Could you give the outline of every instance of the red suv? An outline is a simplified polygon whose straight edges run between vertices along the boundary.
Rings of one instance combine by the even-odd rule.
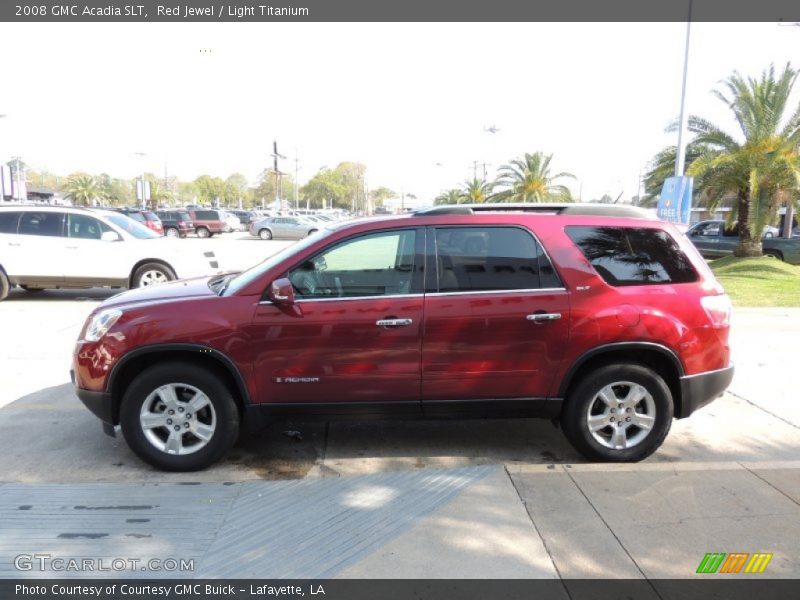
[[[731,302],[691,243],[673,228],[637,208],[579,205],[487,205],[432,208],[405,216],[357,221],[322,229],[244,272],[175,282],[126,292],[104,301],[88,318],[75,348],[73,377],[79,397],[113,435],[117,424],[131,448],[146,462],[166,470],[198,470],[222,458],[236,439],[241,424],[258,425],[281,416],[331,418],[547,417],[558,421],[570,442],[590,460],[633,461],[648,457],[664,441],[674,417],[683,419],[724,392],[732,378],[728,341]]]
[[[192,220],[197,236],[203,238],[208,238],[216,234],[226,232],[227,224],[218,210],[210,209],[201,209],[193,208],[188,210]]]

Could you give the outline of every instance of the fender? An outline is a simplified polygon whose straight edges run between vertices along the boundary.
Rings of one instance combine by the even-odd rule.
[[[679,378],[684,376],[685,372],[682,364],[676,353],[668,347],[658,343],[641,341],[641,342],[634,341],[632,342],[618,342],[601,345],[588,351],[583,354],[574,362],[565,375],[559,388],[559,396],[563,398],[575,374],[589,359],[608,353],[621,350],[640,350],[644,349],[657,352],[670,360],[675,368]]]
[[[227,355],[215,349],[201,344],[191,343],[167,343],[142,346],[123,355],[111,370],[106,383],[106,392],[111,393],[114,387],[115,380],[122,369],[129,361],[143,355],[156,353],[181,351],[188,352],[196,352],[205,356],[209,356],[220,362],[231,375],[236,383],[238,390],[245,405],[251,404],[251,399],[244,379],[238,367]]]

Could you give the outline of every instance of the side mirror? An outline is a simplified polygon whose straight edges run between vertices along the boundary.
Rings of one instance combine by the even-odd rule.
[[[268,295],[272,302],[277,305],[291,305],[295,304],[295,295],[294,288],[291,282],[288,278],[281,278],[272,282]]]
[[[118,233],[111,231],[106,231],[101,234],[101,241],[112,242],[120,241],[122,239]]]

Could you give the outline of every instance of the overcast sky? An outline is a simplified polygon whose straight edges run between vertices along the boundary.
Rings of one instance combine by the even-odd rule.
[[[369,187],[383,185],[427,198],[472,176],[473,161],[488,162],[490,178],[498,165],[527,151],[554,153],[554,170],[572,172],[579,178],[570,186],[586,200],[606,195],[636,195],[639,172],[656,151],[676,140],[663,129],[678,113],[686,24],[269,24],[259,23],[171,24],[4,24],[0,24],[0,53],[5,70],[0,86],[0,133],[0,160],[18,154],[32,167],[64,174],[79,170],[130,178],[142,170],[171,173],[188,180],[204,173],[224,177],[238,170],[252,181],[268,163],[272,140],[277,138],[280,151],[291,158],[280,167],[293,172],[295,151],[299,154],[301,183],[322,167],[349,160],[366,163]],[[800,28],[773,24],[699,24],[692,25],[687,108],[732,128],[726,109],[708,92],[734,70],[756,75],[772,61],[781,67],[793,57],[800,68]],[[493,124],[501,130],[494,135],[483,130]]]

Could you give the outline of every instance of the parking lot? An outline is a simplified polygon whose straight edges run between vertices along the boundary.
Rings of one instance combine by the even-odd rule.
[[[116,291],[98,289],[28,293],[17,288],[0,307],[2,384],[0,395],[0,576],[12,574],[10,553],[22,550],[64,552],[77,556],[97,547],[102,555],[175,553],[198,558],[197,576],[324,577],[647,577],[690,577],[706,551],[774,552],[768,574],[778,577],[800,577],[800,410],[792,382],[800,324],[800,309],[736,309],[731,341],[737,370],[730,392],[686,421],[675,421],[664,447],[642,464],[585,464],[551,422],[542,420],[278,423],[255,435],[244,435],[225,462],[203,472],[184,474],[161,473],[138,461],[121,438],[105,437],[97,421],[74,396],[68,374],[72,345],[89,310]],[[253,240],[240,233],[183,243],[213,246],[223,269],[241,269],[282,248],[287,242]],[[172,519],[170,511],[175,505],[207,520],[202,536]],[[290,558],[274,559],[293,546]]]

